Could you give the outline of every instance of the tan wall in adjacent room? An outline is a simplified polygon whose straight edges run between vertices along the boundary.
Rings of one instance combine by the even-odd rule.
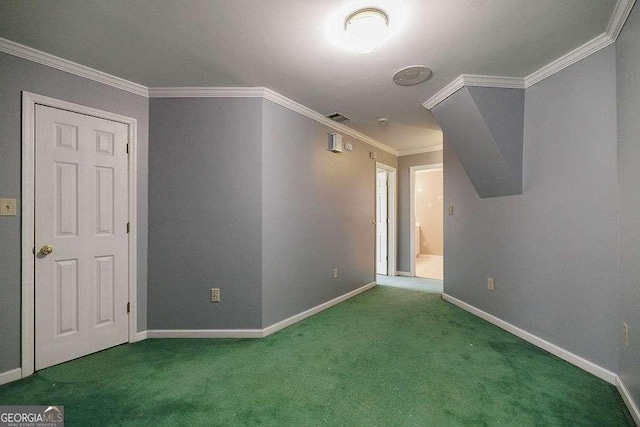
[[[421,223],[420,250],[420,254],[443,255],[443,174],[442,170],[433,171],[417,172],[415,181],[416,201],[416,222]]]

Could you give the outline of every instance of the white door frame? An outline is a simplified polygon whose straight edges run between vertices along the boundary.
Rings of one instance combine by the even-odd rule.
[[[34,275],[35,269],[34,254],[35,240],[35,104],[56,108],[127,124],[128,128],[129,155],[128,164],[129,222],[130,222],[128,276],[130,310],[129,317],[129,342],[136,342],[137,328],[137,306],[136,302],[137,288],[137,210],[136,202],[137,189],[137,164],[136,160],[137,142],[137,120],[108,112],[23,91],[22,96],[22,198],[21,221],[22,247],[21,251],[22,267],[21,272],[22,300],[22,311],[21,332],[22,340],[21,363],[21,374],[23,378],[34,373],[35,354],[35,279]]]
[[[443,169],[443,163],[437,163],[439,164],[434,164],[414,166],[410,166],[410,219],[409,223],[410,239],[410,273],[412,277],[416,277],[416,262],[415,243],[416,241],[415,230],[415,177],[416,171],[427,170],[434,170]],[[442,213],[444,217],[444,212],[442,212]]]
[[[397,230],[397,172],[396,168],[379,162],[375,162],[376,169],[381,169],[387,172],[388,178],[388,193],[387,197],[388,209],[388,228],[387,232],[388,246],[388,254],[387,275],[392,276],[396,276],[397,266],[396,254],[397,250],[396,236]]]

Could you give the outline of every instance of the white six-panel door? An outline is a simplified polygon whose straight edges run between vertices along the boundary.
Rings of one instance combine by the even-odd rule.
[[[127,230],[128,214],[127,125],[115,122],[44,106],[36,105],[35,166],[35,368],[40,369],[114,346],[128,341],[128,241]]]
[[[388,225],[388,185],[387,172],[377,172],[376,175],[376,274],[388,274]]]

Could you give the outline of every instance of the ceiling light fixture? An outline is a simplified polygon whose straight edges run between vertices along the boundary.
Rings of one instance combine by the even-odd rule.
[[[338,48],[346,51],[364,53],[374,51],[400,33],[405,26],[409,12],[406,2],[398,0],[342,0],[343,5],[331,13],[325,23],[325,33],[328,40]]]
[[[389,21],[387,16],[382,10],[374,8],[365,8],[357,11],[351,14],[345,21],[344,27],[350,47],[355,51],[359,53],[370,53],[376,51],[387,39]]]

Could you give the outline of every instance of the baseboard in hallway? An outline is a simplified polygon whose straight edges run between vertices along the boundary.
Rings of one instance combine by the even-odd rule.
[[[1,385],[14,381],[18,380],[22,378],[22,372],[21,368],[17,368],[15,369],[0,373],[0,385]]]
[[[499,318],[447,294],[443,293],[442,298],[447,301],[515,335],[524,340],[531,343],[568,362],[604,380],[613,385],[616,385],[616,374],[598,365],[545,340],[539,337],[513,325]]]
[[[173,329],[149,330],[138,333],[141,337],[143,335],[150,339],[157,338],[263,338],[301,321],[313,315],[325,310],[372,288],[376,286],[376,282],[371,282],[361,287],[312,308],[271,325],[262,329],[223,329],[209,330],[201,329],[185,330]]]

